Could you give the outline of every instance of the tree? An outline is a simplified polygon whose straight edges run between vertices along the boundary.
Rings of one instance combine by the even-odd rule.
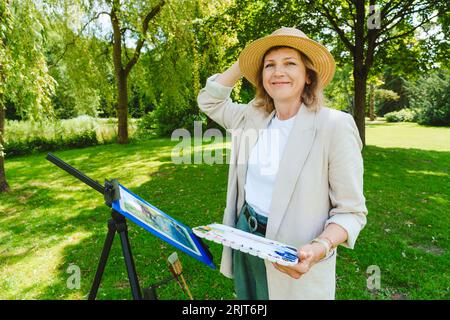
[[[57,94],[54,98],[55,108],[60,116],[74,115],[82,111],[91,115],[99,107],[103,115],[111,115],[107,107],[113,103],[119,117],[119,122],[128,120],[125,115],[142,116],[144,112],[155,111],[153,119],[164,127],[164,133],[170,135],[173,126],[184,127],[197,117],[195,96],[200,89],[199,77],[201,60],[197,41],[198,25],[202,23],[200,18],[212,11],[216,5],[204,0],[167,0],[156,16],[151,11],[156,0],[144,2],[132,1],[121,1],[119,10],[113,7],[119,1],[65,1],[46,0],[50,5],[44,10],[53,17],[50,29],[48,57],[51,73],[58,81]],[[148,24],[147,34],[143,35],[144,12],[155,17]],[[113,93],[110,89],[111,78],[116,85]],[[120,125],[119,130],[119,137],[122,129],[126,132],[127,125]],[[123,107],[125,99],[127,103],[127,110]],[[121,37],[117,37],[118,29],[121,33]],[[118,19],[111,21],[114,14]],[[139,52],[140,42],[143,46]],[[122,43],[118,42],[117,38],[121,39]]]
[[[138,90],[151,105],[151,114],[146,117],[146,125],[152,128],[152,131],[162,136],[169,136],[176,128],[194,129],[194,121],[207,121],[198,108],[196,98],[199,91],[206,80],[206,76],[222,70],[220,59],[216,59],[217,52],[225,50],[226,46],[221,42],[225,37],[206,24],[207,17],[216,13],[221,3],[202,0],[168,1],[166,9],[161,11],[158,17],[158,34],[150,33],[149,46],[145,49],[139,62],[130,77],[134,88]]]
[[[283,1],[261,0],[235,0],[235,3],[230,6],[218,20],[229,26],[222,28],[230,35],[237,32],[238,41],[231,52],[239,52],[248,42],[272,32],[281,26],[295,26],[312,38],[326,45],[330,49],[340,69],[350,62],[353,70],[353,105],[351,109],[362,140],[365,145],[365,109],[367,79],[371,73],[378,76],[386,58],[396,57],[399,65],[417,69],[419,63],[423,63],[417,56],[428,56],[426,60],[430,60],[429,50],[420,50],[422,43],[415,39],[417,30],[423,31],[437,25],[448,26],[448,2],[435,0],[386,0],[382,1],[346,0],[327,1],[323,0],[291,0]],[[442,64],[447,64],[447,59],[443,58],[445,50],[446,42],[441,40],[432,44],[438,50],[436,54]],[[414,38],[418,43],[408,45],[400,52],[397,47],[407,38]],[[436,33],[429,38],[439,38]],[[411,48],[416,50],[411,54]]]
[[[373,76],[368,79],[369,89],[369,109],[368,107],[370,121],[374,121],[376,117],[375,112],[375,99],[376,87],[380,86],[382,83],[381,79],[375,76]]]
[[[6,49],[4,43],[6,39],[6,34],[5,30],[2,26],[10,25],[10,14],[5,1],[0,4],[0,33],[1,31],[0,38],[0,192],[4,192],[9,190],[9,186],[7,182],[6,177],[4,165],[4,143],[5,121],[5,113],[6,109],[5,104],[5,95],[4,90],[6,82],[6,75],[5,64],[7,63],[6,59]]]
[[[127,13],[119,0],[113,0],[109,14],[113,30],[113,59],[116,77],[118,94],[118,105],[117,109],[118,119],[118,142],[122,144],[128,142],[128,96],[127,79],[131,70],[139,59],[143,45],[146,40],[146,35],[150,22],[160,11],[165,3],[164,0],[161,1],[155,6],[151,10],[147,10],[141,21],[141,27],[135,30],[133,26],[127,18]],[[131,58],[124,62],[122,52],[126,54],[127,50],[122,49],[125,44],[125,34],[128,29],[139,37],[138,38],[134,52]],[[141,5],[136,3],[134,7],[142,10],[146,7]]]
[[[378,52],[384,50],[398,40],[414,33],[417,29],[430,23],[435,18],[445,14],[445,2],[433,0],[424,1],[420,0],[369,1],[369,15],[366,15],[367,9],[365,0],[326,1],[322,0],[307,0],[308,8],[329,22],[329,26],[338,36],[340,40],[351,54],[353,65],[354,91],[354,117],[362,140],[365,145],[365,114],[366,86],[368,77]]]
[[[37,120],[52,113],[50,98],[53,92],[55,84],[54,79],[48,75],[46,62],[43,47],[43,40],[45,33],[43,28],[44,18],[36,8],[33,2],[29,0],[20,1],[16,0],[0,1],[0,193],[9,190],[4,167],[4,155],[3,148],[5,128],[5,103],[14,102],[17,112],[22,116],[33,120]]]
[[[96,38],[75,33],[65,21],[53,20],[46,28],[46,57],[49,68],[49,73],[57,82],[55,93],[52,97],[53,108],[58,119],[66,119],[75,117],[79,115],[87,115],[95,117],[99,115],[115,116],[116,99],[115,94],[114,68],[109,50],[109,43]]]
[[[118,120],[118,143],[123,144],[128,143],[128,80],[131,71],[138,61],[141,55],[142,50],[149,37],[148,30],[156,35],[158,31],[158,25],[155,21],[157,16],[165,4],[166,0],[153,1],[149,0],[145,1],[131,0],[93,0],[88,2],[80,0],[76,2],[72,1],[51,1],[54,8],[53,12],[62,12],[62,19],[65,19],[68,25],[73,18],[75,18],[73,12],[67,11],[66,8],[71,6],[80,10],[81,17],[80,21],[86,21],[77,32],[78,36],[95,37],[104,39],[109,42],[112,49],[112,57],[116,86],[117,97],[116,108]],[[90,28],[103,14],[109,17],[110,26],[106,26],[104,21]],[[149,24],[153,21],[153,25]]]
[[[422,124],[440,126],[450,126],[450,72],[447,70],[437,70],[429,74],[424,75],[417,80],[408,82],[406,85],[410,102],[411,109],[414,110],[417,115],[417,123]]]

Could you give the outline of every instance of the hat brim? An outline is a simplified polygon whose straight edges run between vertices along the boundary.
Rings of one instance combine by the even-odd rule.
[[[303,38],[298,36],[286,35],[270,35],[254,41],[244,48],[239,57],[239,67],[244,77],[256,86],[257,80],[257,73],[265,53],[271,48],[277,46],[285,46],[294,48],[305,54],[310,59],[318,73],[320,79],[324,88],[332,79],[335,72],[335,62],[333,57],[327,49],[327,48],[317,42],[308,38]]]

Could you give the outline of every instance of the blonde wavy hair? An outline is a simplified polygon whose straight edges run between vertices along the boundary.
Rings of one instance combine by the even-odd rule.
[[[301,60],[306,68],[306,73],[310,81],[310,84],[305,84],[301,97],[303,103],[312,111],[317,111],[324,102],[323,87],[317,72],[310,59],[303,53],[297,49],[286,46],[277,46],[269,49],[264,55],[258,69],[258,76],[256,86],[256,93],[254,103],[253,103],[255,107],[264,109],[267,113],[271,113],[275,108],[273,99],[270,96],[266,91],[263,85],[263,76],[264,60],[267,55],[272,52],[282,48],[290,48],[296,50],[299,54]]]

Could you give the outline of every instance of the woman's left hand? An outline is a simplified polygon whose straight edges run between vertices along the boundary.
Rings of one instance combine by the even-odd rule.
[[[298,279],[304,274],[310,270],[312,266],[322,259],[325,255],[325,248],[321,245],[317,243],[307,244],[302,247],[298,250],[299,262],[298,264],[291,266],[284,266],[277,263],[272,263],[275,268],[280,271],[295,279]]]

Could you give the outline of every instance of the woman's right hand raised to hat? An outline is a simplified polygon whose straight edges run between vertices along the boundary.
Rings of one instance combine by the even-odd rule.
[[[216,78],[215,81],[225,86],[230,87],[234,87],[234,86],[238,80],[242,77],[242,74],[239,65],[239,60],[236,61],[236,62],[225,71]]]

